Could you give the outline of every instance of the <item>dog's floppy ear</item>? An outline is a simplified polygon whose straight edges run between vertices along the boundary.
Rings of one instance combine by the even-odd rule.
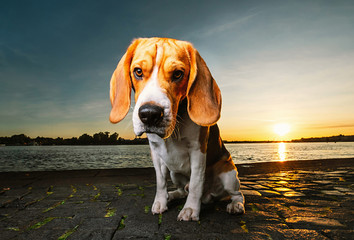
[[[121,121],[127,114],[129,110],[130,106],[131,98],[131,93],[132,85],[130,77],[130,65],[136,48],[139,43],[139,39],[133,41],[131,45],[128,47],[127,51],[121,59],[118,64],[118,65],[111,78],[110,85],[110,100],[112,105],[112,109],[109,118],[112,123],[117,123]]]
[[[188,112],[190,117],[192,121],[199,125],[204,126],[209,126],[214,124],[218,121],[220,117],[221,107],[221,93],[219,88],[212,76],[206,64],[195,48],[191,45],[188,46],[188,51],[190,55],[190,60],[191,64],[190,73],[187,91],[188,108]]]

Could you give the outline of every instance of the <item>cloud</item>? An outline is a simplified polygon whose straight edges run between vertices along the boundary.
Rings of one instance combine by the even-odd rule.
[[[15,48],[10,46],[3,43],[0,43],[0,69],[2,72],[5,71],[12,70],[12,71],[21,69],[22,71],[27,70],[27,71],[32,68],[35,67],[40,67],[40,64],[35,56],[19,48]]]
[[[221,34],[226,31],[234,30],[237,26],[244,24],[245,24],[250,20],[259,14],[260,13],[252,13],[252,14],[237,18],[229,20],[226,20],[222,21],[215,25],[206,27],[200,31],[197,35],[200,37],[210,37],[214,35]]]
[[[312,126],[308,128],[315,129],[332,129],[347,128],[354,128],[354,124],[342,124],[340,125],[333,125],[317,126]]]

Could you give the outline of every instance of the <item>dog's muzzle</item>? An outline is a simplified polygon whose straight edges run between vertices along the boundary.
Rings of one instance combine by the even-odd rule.
[[[144,125],[145,131],[147,133],[155,133],[161,137],[165,136],[165,127],[163,123],[164,113],[164,109],[160,106],[149,103],[148,103],[141,106],[138,111],[138,115],[141,121]]]

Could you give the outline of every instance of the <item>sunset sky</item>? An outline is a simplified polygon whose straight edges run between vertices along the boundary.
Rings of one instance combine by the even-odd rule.
[[[192,42],[208,65],[221,90],[223,98],[222,117],[218,123],[224,140],[285,140],[304,137],[354,134],[354,1],[260,1],[129,1],[38,1],[2,1],[0,11],[0,137],[23,133],[32,137],[77,137],[84,133],[92,134],[101,131],[118,132],[121,137],[134,138],[131,114],[121,123],[113,125],[108,120],[110,110],[109,93],[109,80],[119,60],[132,40],[138,37],[169,37]],[[288,124],[289,132],[283,136],[277,135],[274,124]]]

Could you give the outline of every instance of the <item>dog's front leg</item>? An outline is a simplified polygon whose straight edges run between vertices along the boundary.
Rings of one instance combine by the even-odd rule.
[[[202,196],[205,177],[206,159],[206,155],[201,152],[197,150],[193,150],[190,154],[191,172],[190,180],[189,185],[189,193],[184,207],[179,214],[177,220],[182,221],[199,221],[199,216],[201,204],[201,200]]]
[[[156,174],[156,193],[154,202],[152,206],[152,214],[160,214],[167,210],[167,201],[168,197],[167,188],[167,182],[166,177],[167,179],[168,170],[166,166],[161,160],[160,156],[158,155],[156,151],[154,151],[152,147],[151,149],[151,153],[155,170]]]

